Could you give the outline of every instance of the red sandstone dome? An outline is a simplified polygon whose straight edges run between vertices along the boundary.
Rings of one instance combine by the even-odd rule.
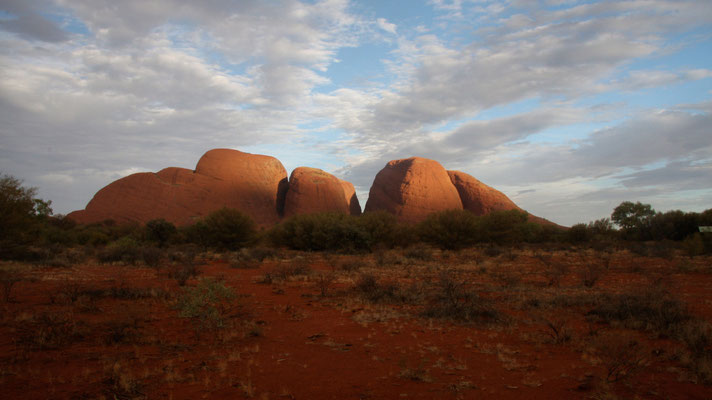
[[[446,171],[438,162],[418,157],[390,161],[377,175],[371,188],[365,211],[385,210],[396,215],[403,222],[418,222],[426,218],[428,214],[449,209],[465,209],[477,215],[485,215],[495,211],[522,210],[501,192],[460,171]],[[529,214],[529,221],[544,224],[554,224],[548,220]]]
[[[384,210],[396,215],[401,221],[416,222],[423,220],[431,213],[451,209],[462,209],[462,203],[457,190],[450,180],[447,171],[436,161],[418,157],[390,161],[376,176],[370,190],[369,197],[364,212]]]
[[[339,179],[340,182],[343,189],[344,195],[349,206],[349,210],[351,215],[356,215],[356,216],[361,214],[361,207],[355,191],[355,188],[353,184],[347,181]]]
[[[167,168],[157,173],[138,173],[119,179],[100,190],[83,210],[70,213],[68,217],[80,223],[91,223],[111,219],[120,222],[133,222],[144,223],[152,219],[163,218],[178,225],[185,225],[222,207],[235,208],[249,215],[260,225],[269,225],[278,222],[287,188],[287,176],[285,168],[277,159],[268,156],[251,154],[229,149],[215,149],[207,152],[201,157],[194,171],[181,168]]]
[[[521,209],[501,192],[491,187],[486,185],[475,178],[465,173],[458,171],[447,171],[452,183],[458,191],[464,209],[472,212],[477,215],[485,215],[494,211],[519,210]]]
[[[352,212],[350,198],[354,193],[347,194],[341,180],[331,174],[319,169],[306,167],[300,167],[293,170],[289,182],[289,188],[286,197],[283,216],[288,217],[299,214],[305,214],[321,212],[337,212],[348,214]],[[353,193],[353,184],[350,189]]]
[[[353,185],[319,169],[300,167],[294,170],[288,183],[285,167],[275,158],[227,149],[215,149],[207,152],[200,158],[195,170],[171,167],[155,173],[138,173],[117,180],[100,190],[83,210],[72,212],[67,216],[80,223],[92,223],[112,219],[120,223],[133,222],[144,223],[161,217],[178,225],[186,225],[222,207],[234,208],[251,217],[260,226],[271,226],[282,218],[298,214],[330,211],[356,215],[362,213]],[[447,171],[436,161],[418,157],[390,161],[375,177],[365,211],[384,210],[396,215],[403,222],[419,222],[431,213],[451,209],[466,209],[478,215],[520,208],[502,193],[486,185],[469,175],[458,171]],[[547,224],[552,222],[530,215],[530,221]]]

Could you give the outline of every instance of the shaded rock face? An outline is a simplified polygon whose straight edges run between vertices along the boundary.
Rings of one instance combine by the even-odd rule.
[[[361,214],[361,207],[356,194],[354,185],[347,181],[339,179],[348,205],[350,214],[357,216]]]
[[[457,190],[461,199],[463,208],[477,215],[485,215],[494,211],[519,210],[521,209],[501,192],[491,187],[486,185],[475,178],[465,173],[458,171],[447,171],[451,181]]]
[[[289,188],[287,192],[284,208],[284,218],[299,214],[307,214],[321,212],[337,212],[349,214],[351,204],[346,194],[342,181],[331,174],[319,169],[306,167],[299,167],[293,170],[289,180]]]
[[[144,223],[152,219],[163,218],[178,225],[192,224],[197,219],[223,207],[235,208],[252,217],[257,224],[265,226],[278,222],[287,190],[287,173],[281,162],[272,157],[251,154],[229,149],[215,149],[203,154],[194,171],[181,168],[166,168],[157,173],[136,173],[118,180],[101,189],[83,210],[70,213],[68,217],[80,223],[91,223],[111,219],[119,223],[132,222]]]
[[[431,213],[451,209],[463,209],[459,193],[452,183],[446,170],[436,161],[418,157],[390,161],[376,176],[370,190],[369,197],[364,212],[384,210],[396,215],[402,222],[418,222],[424,219]]]

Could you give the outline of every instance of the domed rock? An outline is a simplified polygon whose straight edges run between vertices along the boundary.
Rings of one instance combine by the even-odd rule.
[[[214,178],[223,182],[212,189],[214,194],[225,202],[224,207],[234,208],[253,218],[258,225],[268,225],[277,223],[284,206],[284,200],[288,186],[286,170],[279,160],[271,156],[251,154],[229,149],[215,149],[207,152],[200,158],[195,171],[196,175],[201,175]]]
[[[348,214],[350,213],[350,205],[346,197],[344,189],[340,180],[333,175],[319,169],[306,167],[298,167],[292,171],[289,181],[289,187],[287,191],[284,209],[284,216],[289,217],[298,214],[305,214],[321,212],[338,212]]]
[[[167,168],[155,173],[143,173],[133,174],[113,182],[99,191],[83,210],[70,213],[68,217],[80,223],[89,223],[112,219],[119,223],[130,222],[144,223],[152,219],[163,218],[178,225],[192,224],[197,219],[223,207],[235,208],[249,216],[259,225],[269,225],[278,222],[286,191],[286,171],[280,162],[272,157],[252,154],[226,149],[216,149],[206,152],[198,163],[195,171],[181,168]]]
[[[475,178],[465,173],[458,171],[447,171],[451,181],[457,190],[462,202],[463,208],[472,212],[477,215],[484,215],[493,211],[518,210],[521,209],[501,192],[491,187],[486,185]]]
[[[350,214],[357,216],[361,214],[361,207],[355,191],[354,185],[347,181],[339,179],[344,192],[344,195],[349,206]]]
[[[477,215],[485,215],[497,211],[519,210],[524,211],[512,201],[503,193],[485,184],[468,174],[458,171],[447,171],[450,178],[453,184],[458,190],[464,209],[468,210]],[[544,225],[557,225],[543,218],[528,213],[528,221]]]
[[[410,222],[418,222],[424,219],[431,213],[451,209],[463,209],[458,191],[452,183],[446,170],[436,161],[418,157],[390,161],[376,176],[370,190],[369,197],[364,212],[384,210],[396,215],[401,221]]]

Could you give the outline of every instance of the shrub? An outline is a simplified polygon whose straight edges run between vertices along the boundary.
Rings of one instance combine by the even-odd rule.
[[[610,333],[606,333],[597,337],[593,344],[595,354],[601,361],[606,371],[606,382],[616,382],[630,377],[639,371],[647,365],[649,351],[646,350],[635,338],[628,334]]]
[[[354,291],[368,301],[374,303],[418,303],[422,294],[422,288],[418,287],[414,285],[408,288],[404,288],[391,282],[387,283],[380,283],[374,275],[370,274],[362,274],[354,287]]]
[[[12,301],[12,287],[18,282],[23,280],[22,276],[18,269],[2,268],[0,271],[0,284],[2,287],[2,297],[3,301],[7,303]]]
[[[155,268],[159,267],[161,262],[163,258],[163,252],[158,248],[152,246],[142,247],[141,253],[141,257],[145,264],[151,267]]]
[[[225,283],[212,279],[205,278],[199,280],[197,287],[184,288],[183,292],[179,299],[177,305],[180,317],[185,318],[190,318],[193,322],[197,330],[222,328],[226,326],[226,319],[232,301],[235,297],[234,291],[223,284]]]
[[[443,318],[461,322],[494,322],[500,320],[501,316],[497,311],[492,308],[482,299],[475,293],[467,290],[464,282],[456,281],[448,271],[441,273],[437,292],[421,315],[430,318]]]
[[[177,233],[177,229],[175,225],[161,218],[162,219],[155,219],[147,222],[144,228],[145,236],[148,241],[157,243],[159,247],[164,247]]]
[[[352,218],[360,228],[367,235],[368,247],[371,250],[378,247],[392,248],[398,245],[412,243],[413,235],[412,230],[408,225],[399,224],[396,216],[388,212],[382,211],[369,212],[365,213],[358,217]]]
[[[56,349],[70,344],[84,337],[85,333],[84,327],[75,320],[71,314],[63,313],[43,313],[22,324],[19,330],[18,342],[31,348],[39,350]]]
[[[484,240],[500,244],[508,244],[522,242],[526,240],[534,241],[537,229],[541,229],[539,225],[527,222],[529,216],[526,212],[518,210],[509,210],[505,211],[495,211],[481,217],[483,228],[485,233]]]
[[[465,210],[448,210],[430,214],[427,218],[418,225],[417,229],[422,240],[428,242],[445,249],[458,249],[469,246],[481,240],[483,234],[483,227],[477,216],[470,212]]]
[[[587,315],[598,318],[605,322],[617,322],[628,328],[653,331],[665,336],[674,336],[692,317],[682,303],[667,293],[653,288],[636,293],[630,293],[614,295],[603,295],[598,298],[596,306]]]
[[[313,251],[334,250],[340,250],[350,252],[368,250],[372,244],[367,231],[357,223],[357,217],[339,213],[319,213],[295,215],[273,228],[270,234],[271,241],[277,245],[284,246],[297,250]]]
[[[97,253],[98,260],[102,263],[109,263],[120,262],[128,264],[135,265],[142,257],[141,249],[134,238],[126,236],[108,245],[102,250]]]
[[[237,252],[229,255],[228,261],[232,268],[245,269],[254,269],[259,268],[260,264],[266,259],[275,257],[277,254],[276,250],[266,247],[256,247],[254,248],[244,248]]]
[[[586,242],[592,239],[592,234],[589,229],[587,225],[582,223],[571,226],[567,233],[567,237],[570,242],[577,243]]]
[[[216,248],[222,250],[234,250],[246,246],[254,240],[256,235],[256,230],[254,222],[247,216],[235,209],[223,208],[210,214],[205,218],[186,228],[185,232],[187,239],[191,242],[201,245],[206,248]]]

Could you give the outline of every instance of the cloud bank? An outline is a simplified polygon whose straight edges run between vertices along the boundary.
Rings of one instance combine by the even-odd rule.
[[[604,217],[622,200],[641,200],[661,209],[678,208],[700,210],[712,207],[712,131],[712,45],[712,10],[707,1],[642,0],[582,2],[440,1],[414,2],[412,10],[388,10],[345,0],[210,1],[164,0],[155,1],[35,0],[0,3],[0,171],[22,178],[54,202],[57,213],[82,208],[97,189],[128,173],[156,170],[168,165],[190,167],[209,148],[228,147],[271,154],[283,160],[289,169],[303,164],[324,168],[354,182],[363,204],[373,177],[388,160],[416,155],[436,159],[448,169],[460,169],[507,193],[519,206],[564,225]]]

